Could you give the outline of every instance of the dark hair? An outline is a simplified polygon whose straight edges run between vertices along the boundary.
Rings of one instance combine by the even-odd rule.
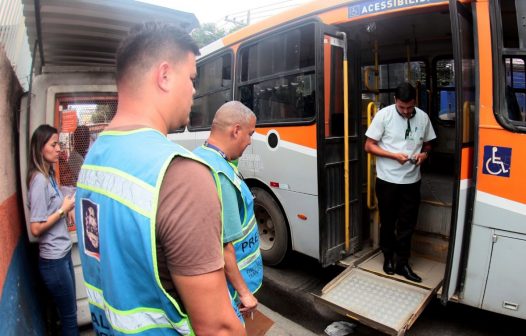
[[[158,58],[165,57],[176,62],[181,60],[190,52],[199,56],[199,48],[196,43],[187,32],[177,25],[159,22],[147,22],[135,26],[131,28],[127,36],[121,43],[116,54],[116,79],[118,84],[126,75],[140,74],[148,70]]]
[[[401,100],[401,101],[406,103],[412,100],[416,99],[416,90],[410,83],[406,82],[401,84],[396,88],[395,93],[395,98]]]
[[[41,172],[45,176],[49,178],[50,175],[54,174],[53,165],[46,166],[42,151],[45,145],[49,140],[51,136],[58,133],[57,129],[47,124],[43,124],[38,127],[34,132],[31,139],[28,163],[28,169],[26,181],[28,188],[34,174],[37,172]]]
[[[89,128],[85,125],[79,125],[75,130],[73,134],[74,146],[74,150],[80,154],[81,156],[85,157],[88,148],[90,143],[90,133]]]

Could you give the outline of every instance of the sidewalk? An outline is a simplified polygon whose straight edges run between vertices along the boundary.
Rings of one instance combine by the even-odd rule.
[[[254,322],[250,321],[247,322],[247,332],[248,336],[316,336],[316,334],[310,331],[266,307],[260,303],[258,306],[258,314],[255,315]]]

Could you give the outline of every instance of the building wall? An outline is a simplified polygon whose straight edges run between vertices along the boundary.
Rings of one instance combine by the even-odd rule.
[[[34,247],[29,244],[25,230],[20,193],[20,182],[17,173],[18,168],[17,159],[17,130],[18,107],[23,91],[3,48],[0,45],[0,111],[0,233],[0,317],[1,335],[44,335],[44,321],[41,313],[39,296],[36,289],[38,276],[36,270]]]

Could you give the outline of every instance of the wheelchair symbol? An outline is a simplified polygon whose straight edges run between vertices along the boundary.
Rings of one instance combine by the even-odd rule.
[[[496,153],[501,149],[501,152],[505,152],[509,151],[509,155],[505,159],[509,160],[511,155],[511,149],[507,148],[500,148],[495,146],[491,146],[491,155],[484,155],[488,158],[485,162],[485,173],[492,175],[501,176],[509,176],[509,162],[504,162],[500,156]],[[486,150],[486,154],[490,154],[487,152]],[[506,157],[507,153],[504,153]],[[489,145],[485,148],[490,147]]]

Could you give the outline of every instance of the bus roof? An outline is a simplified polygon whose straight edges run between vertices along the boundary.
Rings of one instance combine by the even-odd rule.
[[[448,4],[448,0],[315,0],[283,12],[243,28],[228,35],[206,46],[201,49],[201,58],[225,47],[237,44],[248,38],[263,32],[280,26],[287,23],[315,16],[319,16],[322,21],[331,24],[339,23],[369,16],[375,16],[387,11],[394,12],[404,10],[408,8],[423,7]]]

